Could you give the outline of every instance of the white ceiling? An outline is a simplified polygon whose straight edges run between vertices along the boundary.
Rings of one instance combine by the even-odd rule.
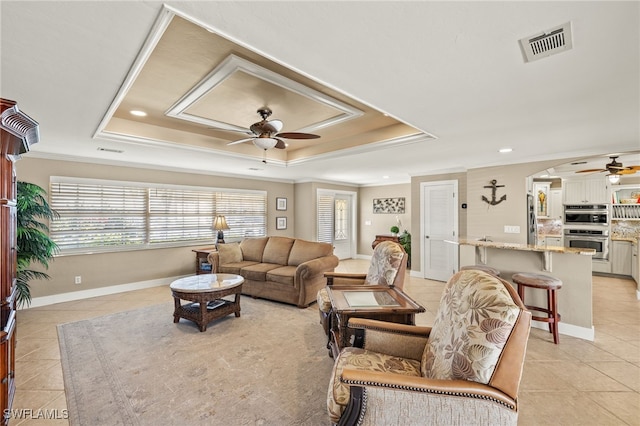
[[[0,96],[17,101],[21,108],[40,123],[41,141],[29,155],[42,158],[67,159],[209,173],[239,174],[257,178],[296,181],[317,180],[364,185],[409,182],[411,176],[541,160],[557,160],[600,155],[606,164],[608,154],[640,150],[640,2],[403,2],[293,2],[223,2],[183,1],[166,3],[175,11],[273,61],[437,138],[388,148],[346,150],[338,156],[321,156],[298,165],[262,164],[259,156],[228,156],[205,148],[193,149],[169,143],[155,145],[123,140],[94,139],[94,134],[123,85],[162,9],[162,2],[14,2],[1,1]],[[567,22],[572,24],[574,49],[525,64],[517,41]],[[99,151],[98,147],[121,149],[123,154]],[[513,148],[510,154],[497,153],[503,147]]]

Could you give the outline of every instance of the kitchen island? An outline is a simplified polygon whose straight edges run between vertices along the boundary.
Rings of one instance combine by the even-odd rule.
[[[503,279],[512,283],[511,277],[514,273],[525,272],[549,275],[562,280],[563,286],[558,292],[558,308],[561,315],[559,326],[559,333],[588,340],[594,340],[594,331],[592,315],[592,257],[596,251],[592,249],[580,249],[557,246],[533,245],[488,241],[478,238],[460,238],[446,241],[458,245],[459,255],[459,266],[482,264],[490,266],[499,270]],[[525,295],[526,303],[530,305],[546,306],[546,292],[527,288]],[[533,327],[548,329],[548,324],[534,321]]]

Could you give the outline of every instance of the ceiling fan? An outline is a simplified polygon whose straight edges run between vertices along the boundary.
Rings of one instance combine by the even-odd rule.
[[[640,170],[640,165],[628,166],[623,166],[623,164],[617,161],[618,156],[610,156],[611,162],[606,164],[604,169],[588,169],[576,171],[576,173],[610,172],[607,175],[612,183],[617,183],[619,180],[621,175],[633,174]]]
[[[292,132],[287,132],[279,133],[282,129],[284,125],[281,120],[266,120],[272,113],[271,109],[267,107],[262,107],[256,111],[262,117],[262,121],[255,123],[250,126],[250,132],[246,131],[251,137],[242,139],[228,143],[227,145],[233,145],[242,143],[252,141],[256,147],[266,150],[271,148],[284,149],[287,145],[283,139],[316,139],[321,137],[317,135],[308,133]]]

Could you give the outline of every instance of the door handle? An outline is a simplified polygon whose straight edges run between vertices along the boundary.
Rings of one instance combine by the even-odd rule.
[[[429,239],[429,236],[427,235],[424,237],[427,239]]]

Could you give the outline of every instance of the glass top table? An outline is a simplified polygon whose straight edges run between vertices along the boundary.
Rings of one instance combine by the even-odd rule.
[[[424,312],[425,308],[417,303],[401,290],[394,287],[380,286],[358,285],[360,286],[327,286],[327,290],[332,306],[331,310],[332,320],[331,340],[329,344],[334,359],[342,348],[350,345],[351,334],[348,328],[348,320],[353,317],[366,318],[412,325],[415,325],[415,314]]]

